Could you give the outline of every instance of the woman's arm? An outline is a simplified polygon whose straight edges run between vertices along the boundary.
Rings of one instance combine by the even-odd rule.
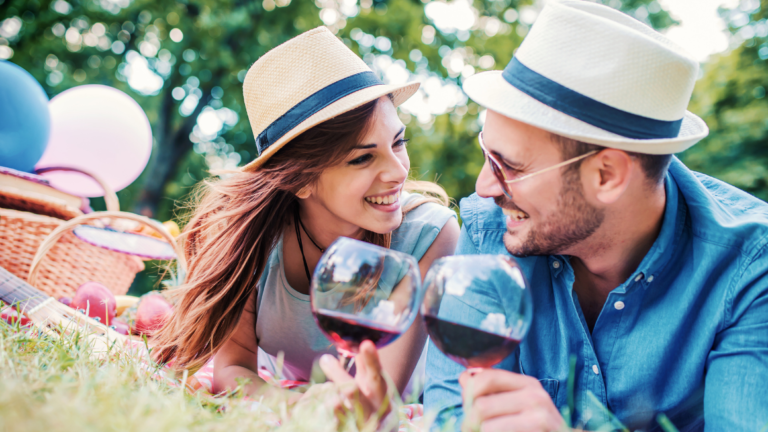
[[[237,388],[237,379],[246,379],[251,382],[245,386],[245,394],[252,395],[259,391],[267,383],[258,376],[258,364],[257,360],[258,346],[255,331],[254,312],[256,308],[256,293],[246,307],[231,337],[215,355],[213,382],[213,392],[217,394],[223,391],[231,390]]]
[[[427,336],[426,330],[422,321],[420,312],[410,329],[394,343],[378,351],[383,368],[393,380],[401,394],[405,389],[422,352]],[[458,240],[460,230],[456,219],[451,217],[441,230],[432,244],[419,262],[419,268],[423,280],[429,268],[436,259],[453,254]]]

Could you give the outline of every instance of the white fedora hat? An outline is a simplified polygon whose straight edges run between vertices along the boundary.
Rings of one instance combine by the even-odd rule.
[[[244,99],[251,127],[255,136],[259,157],[240,169],[251,172],[262,166],[264,162],[292,139],[316,125],[385,95],[392,94],[395,107],[400,105],[417,91],[420,83],[411,83],[400,85],[385,85],[363,61],[325,27],[320,27],[304,33],[269,51],[252,65],[244,79]]]
[[[575,140],[628,151],[651,154],[673,154],[689,148],[708,134],[708,128],[702,119],[686,110],[698,73],[698,63],[664,36],[638,21],[609,7],[583,1],[548,2],[505,70],[480,73],[467,79],[462,87],[468,96],[481,105],[508,117]]]

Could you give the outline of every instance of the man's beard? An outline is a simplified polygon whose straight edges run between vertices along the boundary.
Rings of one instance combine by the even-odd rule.
[[[563,185],[558,201],[557,209],[555,213],[530,229],[527,236],[519,246],[513,245],[508,232],[504,237],[504,243],[507,250],[514,256],[521,257],[540,255],[555,255],[588,238],[600,227],[604,219],[604,211],[593,206],[584,198],[580,180],[580,175],[578,169],[569,169],[562,175]],[[495,198],[496,204],[503,208],[519,210],[517,206],[505,196]]]

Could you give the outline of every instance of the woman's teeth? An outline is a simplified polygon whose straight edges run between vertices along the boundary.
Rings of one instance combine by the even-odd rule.
[[[382,204],[386,205],[395,203],[399,200],[400,192],[391,195],[374,197],[365,197],[365,200],[371,203],[376,204]]]
[[[514,210],[508,209],[503,209],[503,213],[507,216],[517,221],[521,221],[528,218],[529,216],[525,213],[521,211]]]

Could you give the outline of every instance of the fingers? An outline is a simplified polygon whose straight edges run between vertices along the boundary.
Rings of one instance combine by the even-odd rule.
[[[362,393],[375,403],[381,402],[386,396],[387,386],[382,374],[383,370],[374,344],[369,341],[364,341],[361,345],[359,354],[357,355],[356,360],[358,367],[355,379]]]
[[[547,412],[555,412],[559,418],[559,415],[549,395],[544,389],[540,387],[532,387],[517,391],[505,392],[482,396],[475,399],[468,408],[466,415],[468,420],[474,424],[479,424],[491,419],[498,417],[519,414],[535,410],[541,410]]]
[[[311,385],[305,393],[295,393],[299,396],[296,398],[293,394],[289,399],[289,406],[291,401],[295,400],[297,406],[304,405],[308,403],[314,403],[314,401],[320,400],[328,406],[334,408],[335,406],[329,403],[330,396],[336,395],[337,394],[335,386],[332,382],[328,382],[324,383]]]
[[[504,431],[557,431],[563,426],[563,420],[549,395],[535,378],[501,370],[491,369],[465,371],[459,378],[467,409],[466,420],[472,430],[474,425],[481,425],[480,430],[485,432]]]
[[[350,409],[352,401],[359,401],[358,386],[354,378],[347,372],[344,369],[336,358],[328,354],[324,354],[319,360],[319,365],[329,380],[335,383],[342,397],[343,405]]]
[[[478,397],[491,394],[519,390],[531,386],[540,386],[539,382],[534,378],[512,372],[496,369],[484,369],[480,371],[476,369],[463,372],[459,377],[459,381],[466,399],[470,396]]]
[[[535,410],[531,410],[518,414],[499,417],[483,422],[480,428],[480,432],[507,432],[511,431],[518,432],[553,432],[563,430],[564,424],[560,416],[554,417],[545,411]]]
[[[362,408],[362,420],[368,419],[370,415],[376,411],[376,407],[385,408],[382,404],[387,397],[387,384],[382,374],[383,370],[374,344],[369,341],[364,341],[360,348],[360,352],[355,359],[357,371],[354,378],[346,372],[337,359],[330,355],[323,355],[319,360],[319,365],[329,380],[337,386],[338,392],[335,402],[337,407],[337,414],[342,415],[345,411],[342,406],[348,411],[353,411],[353,407]],[[390,407],[386,409],[387,413]]]
[[[382,368],[375,345],[371,341],[365,340],[360,346],[360,352],[357,356],[356,362],[359,364],[363,364],[370,373],[381,374]]]
[[[348,373],[344,369],[336,358],[329,354],[325,354],[319,358],[319,364],[328,379],[338,384],[341,384],[354,381],[353,377]]]

